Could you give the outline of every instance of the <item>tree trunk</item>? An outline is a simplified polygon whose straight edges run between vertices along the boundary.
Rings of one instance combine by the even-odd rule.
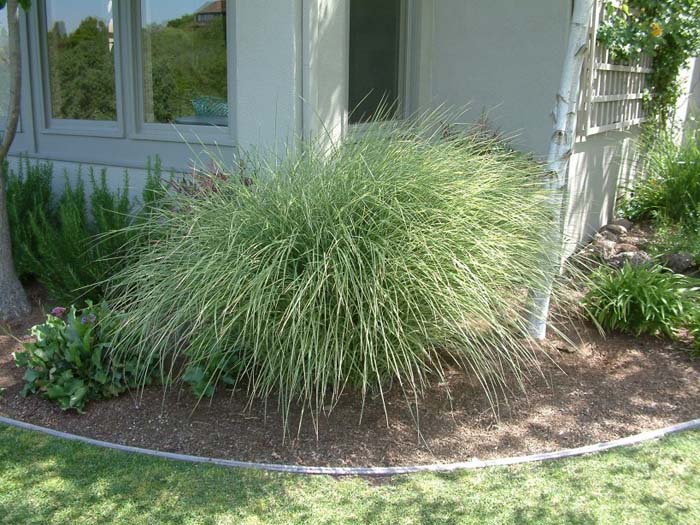
[[[550,143],[547,164],[547,169],[551,176],[550,186],[555,192],[553,204],[556,215],[554,229],[552,233],[554,243],[558,250],[563,249],[564,209],[565,199],[567,195],[569,162],[573,152],[576,131],[578,99],[582,69],[588,48],[588,37],[589,25],[595,0],[575,0],[563,70],[554,110],[554,128]],[[558,253],[554,265],[549,253],[545,260],[545,264],[552,265],[550,277],[541,290],[535,290],[533,294],[533,308],[529,327],[531,336],[540,340],[545,339],[552,290],[555,277],[561,268],[561,257]]]
[[[6,196],[6,181],[5,164],[9,150],[16,133],[20,109],[21,71],[21,59],[19,33],[18,8],[18,0],[8,0],[7,5],[8,29],[8,38],[11,75],[10,97],[7,122],[0,146],[0,320],[7,321],[15,320],[29,313],[30,306],[25,293],[15,271],[12,256]]]

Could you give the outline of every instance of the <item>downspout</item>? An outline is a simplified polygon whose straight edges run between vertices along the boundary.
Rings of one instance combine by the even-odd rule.
[[[552,234],[555,246],[563,249],[563,236],[565,216],[563,209],[568,188],[569,162],[573,152],[577,121],[577,109],[581,72],[588,49],[589,25],[595,0],[574,0],[568,42],[560,84],[553,113],[554,119],[553,133],[550,140],[547,161],[547,170],[550,175],[548,185],[553,191],[552,204],[556,211],[555,224]],[[562,264],[561,254],[556,254],[558,264],[552,266],[551,271],[541,289],[533,291],[533,306],[529,326],[530,336],[541,341],[546,335],[547,323],[554,280]],[[551,259],[547,258],[546,264],[550,265]]]

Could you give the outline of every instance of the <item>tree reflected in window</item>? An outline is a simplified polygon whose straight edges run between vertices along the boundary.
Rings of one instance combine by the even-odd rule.
[[[46,7],[48,65],[52,117],[58,119],[101,120],[116,120],[116,102],[114,56],[113,49],[114,41],[111,2],[90,2],[71,0],[47,0]]]
[[[195,0],[142,0],[142,50],[144,105],[145,121],[151,123],[170,123],[227,126],[228,118],[227,84],[226,23],[226,1],[220,0],[207,2],[203,5]]]

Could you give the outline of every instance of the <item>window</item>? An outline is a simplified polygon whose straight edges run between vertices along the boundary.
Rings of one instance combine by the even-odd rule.
[[[228,126],[226,27],[226,0],[207,1],[202,5],[201,0],[141,0],[141,56],[143,103],[143,118],[146,123],[170,123],[192,125]]]
[[[349,79],[349,99],[350,123],[366,122],[378,117],[391,118],[400,114],[402,108],[403,42],[403,0],[350,0]]]
[[[45,4],[46,39],[50,112],[51,116],[56,119],[115,121],[117,116],[112,2],[76,0],[47,0]]]

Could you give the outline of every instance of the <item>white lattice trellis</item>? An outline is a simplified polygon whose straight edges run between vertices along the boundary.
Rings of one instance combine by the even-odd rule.
[[[596,2],[589,40],[590,52],[583,73],[579,123],[579,133],[588,136],[610,131],[621,130],[641,124],[646,118],[644,103],[645,93],[647,89],[647,75],[653,71],[651,57],[643,56],[628,64],[613,60],[610,52],[596,40],[599,25],[605,15],[600,2]]]

